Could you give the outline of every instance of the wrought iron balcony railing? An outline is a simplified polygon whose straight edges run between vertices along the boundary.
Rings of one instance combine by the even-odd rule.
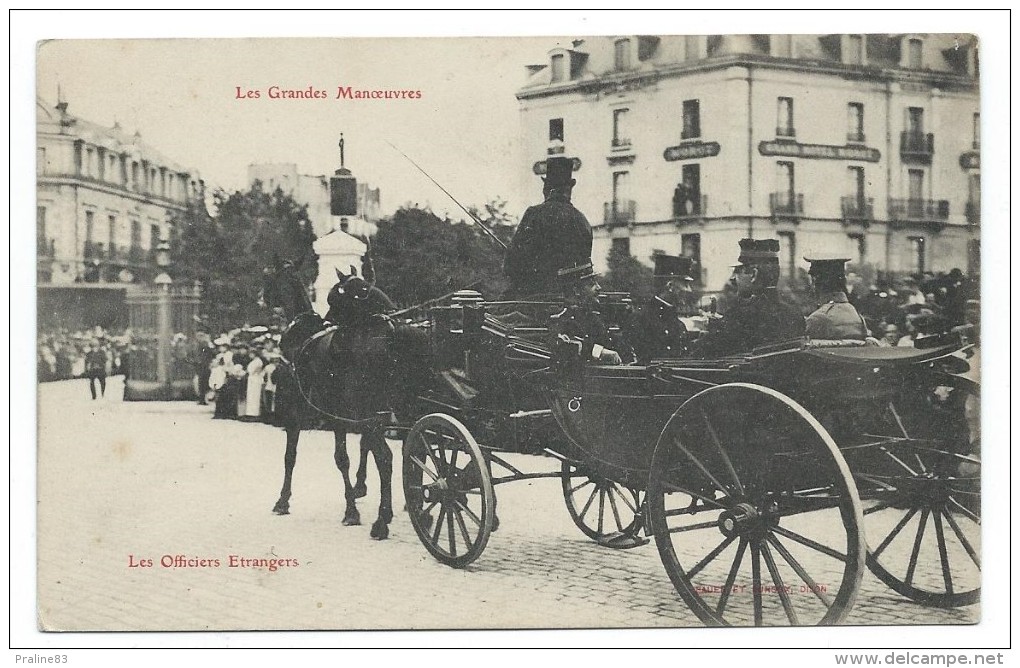
[[[678,219],[697,217],[705,215],[707,211],[707,195],[701,195],[700,198],[693,198],[685,201],[673,200],[673,218]]]
[[[634,222],[636,218],[636,204],[634,200],[624,199],[610,202],[604,203],[604,221],[607,226],[627,225]]]
[[[925,221],[944,222],[948,220],[949,214],[949,202],[945,200],[934,200],[890,198],[889,203],[889,213],[890,219],[900,221]]]
[[[845,196],[841,198],[841,210],[842,216],[845,221],[870,221],[874,219],[874,215],[873,198],[861,198],[857,196]]]
[[[971,224],[980,224],[981,213],[980,212],[980,201],[968,201],[965,205],[965,212],[966,220]]]
[[[770,194],[770,210],[774,216],[799,216],[803,215],[803,194],[792,192],[775,192]]]
[[[900,151],[902,159],[907,160],[921,162],[930,163],[934,150],[934,139],[932,133],[925,133],[909,131],[905,131],[901,133]]]

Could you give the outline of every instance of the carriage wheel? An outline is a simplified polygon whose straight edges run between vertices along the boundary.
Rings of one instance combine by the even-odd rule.
[[[440,562],[456,568],[461,568],[473,562],[484,550],[493,527],[495,496],[487,462],[481,449],[466,427],[457,420],[444,414],[431,414],[419,419],[410,430],[403,447],[403,479],[405,498],[412,525],[427,550]]]
[[[620,549],[625,549],[642,545],[641,541],[627,540],[616,542],[603,540],[612,536],[637,537],[643,526],[642,498],[640,492],[632,488],[625,487],[607,479],[593,476],[571,463],[563,461],[561,472],[562,489],[569,514],[576,526],[587,536],[605,546]]]
[[[882,434],[868,434],[878,444],[861,448],[861,465],[853,465],[864,502],[865,530],[869,546],[867,566],[884,583],[898,593],[920,603],[947,609],[977,603],[980,598],[980,448],[979,393],[977,384],[953,377],[916,403],[890,402],[884,409]]]
[[[711,388],[692,397],[670,418],[658,441],[652,458],[647,497],[649,524],[665,567],[677,591],[700,620],[707,625],[803,625],[840,623],[851,609],[864,571],[865,549],[861,536],[862,508],[848,468],[833,440],[819,423],[798,404],[774,390],[751,384],[730,384]]]

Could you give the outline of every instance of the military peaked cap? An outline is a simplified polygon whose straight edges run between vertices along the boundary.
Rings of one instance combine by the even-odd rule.
[[[778,263],[779,241],[776,239],[754,239],[746,238],[740,240],[740,255],[737,261],[742,264],[759,264]]]
[[[835,258],[821,257],[811,258],[805,257],[804,259],[810,263],[809,275],[820,277],[825,276],[839,278],[845,278],[845,264],[850,261],[849,258]]]

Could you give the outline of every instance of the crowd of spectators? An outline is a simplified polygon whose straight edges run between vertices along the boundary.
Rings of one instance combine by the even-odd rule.
[[[65,328],[57,328],[39,331],[37,343],[37,365],[39,382],[89,377],[98,373],[101,364],[104,377],[126,373],[131,348],[131,334],[129,330],[109,331],[96,327],[89,329],[74,331]]]
[[[238,328],[213,338],[206,333],[199,332],[194,356],[196,383],[200,404],[214,403],[213,419],[236,419],[246,421],[275,422],[276,391],[275,372],[281,360],[279,348],[280,333],[263,326]]]

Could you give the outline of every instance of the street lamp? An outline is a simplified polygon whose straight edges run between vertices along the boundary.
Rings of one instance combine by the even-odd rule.
[[[164,400],[173,400],[171,365],[171,340],[173,335],[171,323],[170,304],[170,288],[173,281],[168,273],[168,269],[171,263],[170,252],[170,243],[166,240],[161,240],[156,248],[155,261],[161,272],[155,277],[154,282],[157,286],[157,333],[158,337],[157,354],[157,380],[162,389]]]

